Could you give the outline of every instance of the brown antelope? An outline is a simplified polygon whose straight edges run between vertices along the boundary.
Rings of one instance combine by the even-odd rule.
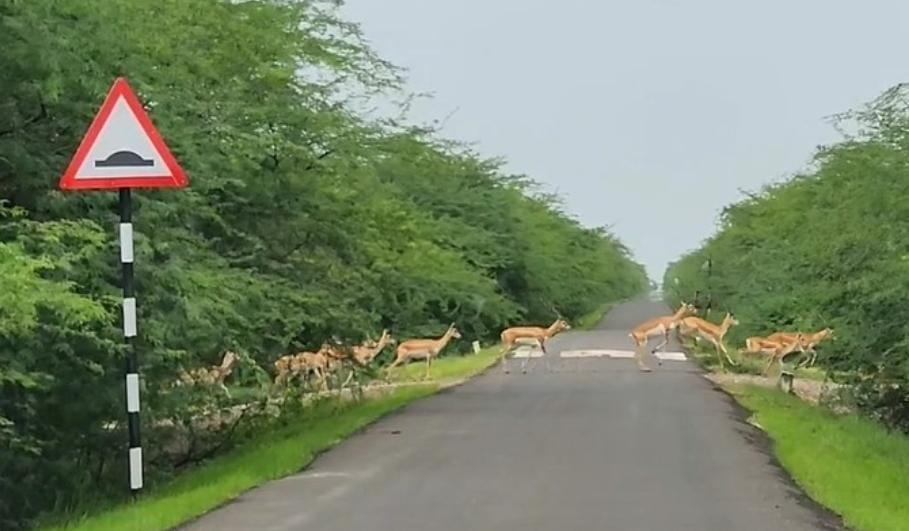
[[[216,366],[205,368],[197,368],[186,371],[180,371],[178,385],[217,385],[222,388],[229,398],[230,394],[224,383],[225,379],[231,374],[238,360],[237,356],[233,351],[228,351],[223,355],[221,364]]]
[[[826,328],[817,332],[809,334],[803,333],[779,332],[767,336],[767,339],[778,341],[792,340],[796,335],[801,334],[804,338],[804,350],[810,353],[810,357],[804,361],[806,366],[813,366],[816,360],[817,354],[815,350],[815,346],[822,341],[829,339],[834,339],[834,330],[830,328]]]
[[[378,342],[368,339],[359,345],[355,346],[350,349],[350,359],[362,366],[366,366],[370,364],[377,355],[388,345],[396,343],[396,339],[389,335],[388,330],[384,330]],[[353,379],[354,371],[350,371],[344,383],[341,385],[342,389]]]
[[[370,363],[387,345],[395,343],[395,339],[389,335],[388,330],[384,330],[378,342],[368,340],[352,349],[352,354],[355,360],[361,364],[365,365]]]
[[[276,371],[275,384],[284,384],[291,378],[295,376],[305,375],[311,372],[314,373],[322,388],[326,386],[326,373],[334,367],[333,357],[328,354],[330,347],[324,343],[318,352],[301,352],[296,354],[286,355],[279,358],[274,364]]]
[[[687,316],[696,314],[697,310],[694,306],[683,301],[678,309],[673,315],[653,318],[638,325],[629,334],[635,345],[635,357],[641,370],[647,372],[651,370],[642,359],[641,352],[651,337],[662,335],[664,341],[652,350],[651,355],[668,343],[670,332],[678,327],[681,320]]]
[[[801,353],[806,353],[806,338],[802,333],[797,333],[792,341],[781,341],[777,342],[777,346],[770,354],[767,366],[764,369],[763,374],[767,374],[774,362],[781,362],[789,354],[797,350]]]
[[[784,357],[797,349],[801,352],[805,352],[806,342],[804,335],[800,333],[796,333],[789,337],[772,339],[768,337],[750,337],[746,339],[745,348],[742,352],[744,354],[765,354],[769,356],[768,364],[764,371],[765,375],[775,360],[782,360]]]
[[[727,312],[721,324],[717,325],[693,316],[682,319],[679,325],[679,331],[686,335],[696,335],[713,344],[715,347],[718,359],[721,369],[723,369],[723,361],[720,353],[725,356],[728,362],[732,365],[736,365],[735,361],[730,357],[726,348],[723,342],[724,337],[731,326],[739,324],[733,314]]]
[[[513,327],[503,330],[500,335],[503,348],[500,354],[501,363],[504,371],[507,375],[510,372],[507,366],[507,354],[519,343],[525,344],[530,343],[538,345],[544,354],[546,354],[545,341],[559,333],[571,329],[569,323],[560,317],[547,328],[527,326],[528,327]],[[527,359],[522,362],[522,372],[526,372]]]
[[[396,349],[396,357],[393,363],[386,368],[390,371],[393,368],[401,364],[414,360],[426,359],[426,369],[425,378],[429,378],[431,367],[432,359],[437,356],[445,348],[452,338],[458,339],[461,338],[461,334],[455,327],[455,323],[451,323],[445,333],[439,339],[412,339],[401,342]]]

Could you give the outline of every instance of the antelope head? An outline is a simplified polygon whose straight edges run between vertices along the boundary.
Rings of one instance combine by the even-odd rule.
[[[226,351],[222,359],[222,362],[220,367],[221,371],[226,372],[231,371],[236,364],[238,360],[238,356],[232,351]]]
[[[459,331],[455,328],[455,323],[451,323],[449,329],[451,332],[451,337],[456,338],[454,339],[459,339],[462,337]]]

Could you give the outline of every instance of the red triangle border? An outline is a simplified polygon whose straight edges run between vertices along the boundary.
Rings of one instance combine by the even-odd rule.
[[[166,145],[125,78],[119,77],[115,81],[87,131],[59,182],[59,187],[63,190],[97,190],[131,188],[179,188],[187,186],[188,182],[187,176]],[[156,176],[133,176],[94,178],[76,178],[76,174],[85,158],[90,151],[107,121],[119,97],[124,99],[153,145],[161,156],[169,172],[169,175]]]

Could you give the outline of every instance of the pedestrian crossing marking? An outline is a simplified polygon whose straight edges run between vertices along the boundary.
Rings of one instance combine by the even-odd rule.
[[[544,353],[539,349],[534,349],[530,347],[520,347],[514,351],[513,358],[540,358],[544,356]]]
[[[633,359],[635,355],[634,351],[630,350],[596,349],[584,349],[582,350],[574,350],[562,351],[560,355],[561,358],[575,359],[580,358],[598,358],[607,357],[613,359]],[[687,356],[681,352],[658,352],[654,354],[658,359],[665,361],[687,361]]]

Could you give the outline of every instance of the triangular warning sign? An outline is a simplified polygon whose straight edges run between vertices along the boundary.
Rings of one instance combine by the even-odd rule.
[[[136,188],[164,188],[183,187],[187,185],[187,177],[154,127],[138,99],[124,78],[117,78],[60,181],[59,188],[67,190]]]

